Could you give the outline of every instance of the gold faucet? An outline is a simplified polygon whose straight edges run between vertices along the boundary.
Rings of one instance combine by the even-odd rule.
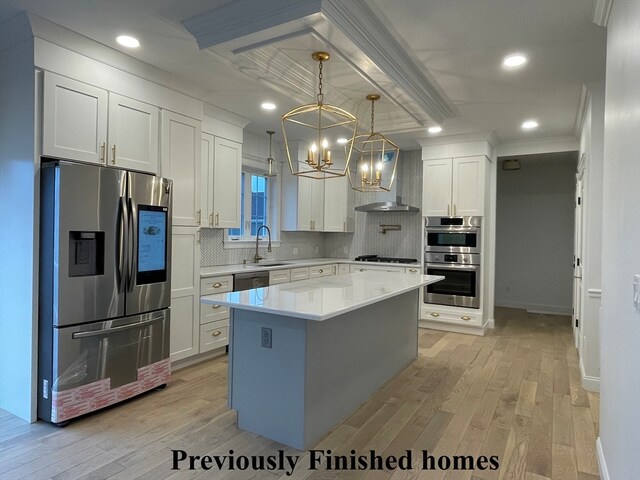
[[[267,252],[272,252],[271,235],[270,229],[266,225],[262,225],[257,229],[256,236],[256,249],[255,254],[253,258],[254,263],[260,263],[258,262],[264,258],[260,256],[258,252],[259,244],[259,236],[260,232],[263,228],[267,230],[268,236],[268,243]]]

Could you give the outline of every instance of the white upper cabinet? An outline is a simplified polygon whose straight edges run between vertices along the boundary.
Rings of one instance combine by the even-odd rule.
[[[97,87],[48,72],[44,75],[43,154],[73,160],[107,165],[152,173],[158,173],[158,151],[159,109],[154,106],[104,90]]]
[[[289,231],[323,231],[324,223],[325,181],[306,177],[290,175],[286,172],[283,176],[283,202],[282,207],[283,217],[282,230]]]
[[[43,123],[43,140],[42,151],[44,155],[99,164],[104,164],[106,156],[108,105],[108,91],[58,75],[47,72],[44,76]]]
[[[136,170],[155,173],[158,171],[158,159],[159,109],[154,106],[116,94],[110,93],[109,98],[108,146],[109,164],[116,166]]]
[[[212,222],[214,228],[239,228],[241,223],[241,185],[242,163],[242,144],[217,137],[215,138],[213,165],[213,198],[212,211],[213,215]]]
[[[202,133],[201,148],[201,199],[203,215],[202,225],[214,228],[239,228],[241,223],[241,192],[242,170],[242,145],[236,142],[220,138],[207,133]]]
[[[423,195],[422,216],[480,216],[484,215],[485,156],[473,156],[449,159],[429,160],[423,161]]]
[[[161,175],[173,180],[173,225],[182,226],[200,226],[202,214],[200,203],[200,183],[201,161],[200,153],[201,143],[201,132],[200,121],[172,112],[163,110],[161,114],[162,141],[161,150]]]
[[[323,230],[326,232],[353,232],[355,221],[354,198],[353,191],[350,187],[349,182],[347,177],[337,177],[339,178],[324,180],[324,226]]]

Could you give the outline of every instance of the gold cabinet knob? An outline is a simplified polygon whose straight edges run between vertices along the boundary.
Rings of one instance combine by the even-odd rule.
[[[439,317],[440,315],[439,313],[433,312],[432,311],[431,316],[435,317]]]
[[[216,305],[212,305],[212,308],[215,309],[221,308],[221,305],[217,304]]]
[[[222,287],[222,284],[218,282],[217,282],[210,285],[214,288],[218,288]]]
[[[467,321],[471,320],[471,318],[470,317],[465,315],[466,316],[461,316],[461,319]]]
[[[216,330],[212,332],[212,336],[216,337],[217,336],[221,335],[221,331],[217,330]]]
[[[323,269],[319,269],[319,273],[323,273]]]
[[[419,270],[415,269],[411,268],[413,269],[409,269],[409,272],[414,273],[415,273]]]

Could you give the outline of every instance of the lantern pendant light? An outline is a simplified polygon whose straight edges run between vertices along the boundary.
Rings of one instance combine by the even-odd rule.
[[[323,85],[323,63],[331,59],[328,52],[314,52],[311,58],[319,63],[318,89],[317,102],[297,107],[282,116],[282,123],[285,146],[291,172],[293,175],[321,179],[340,177],[347,175],[348,168],[357,127],[357,120],[355,116],[341,108],[324,102]],[[337,147],[332,148],[335,144],[338,137],[346,137],[350,140],[347,148]]]
[[[275,131],[270,130],[265,132],[269,135],[269,155],[267,159],[266,158],[267,164],[267,171],[265,175],[267,177],[273,177],[277,176],[277,168],[276,163],[272,156],[272,137]]]
[[[353,147],[357,159],[354,168],[348,170],[349,178],[352,189],[362,192],[373,192],[390,191],[395,177],[400,151],[399,147],[393,142],[380,133],[375,132],[374,120],[375,116],[375,102],[381,98],[379,94],[370,94],[366,96],[366,100],[371,101],[371,129],[369,134],[360,134],[354,138]]]

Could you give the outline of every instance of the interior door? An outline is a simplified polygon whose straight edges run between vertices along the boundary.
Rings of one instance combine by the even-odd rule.
[[[61,162],[55,169],[56,178],[50,178],[45,181],[55,181],[56,209],[57,222],[54,229],[54,251],[58,251],[54,269],[54,304],[58,306],[54,311],[54,326],[64,326],[124,316],[123,241],[124,227],[122,223],[123,205],[120,198],[126,194],[126,173],[117,169]]]
[[[583,231],[583,181],[585,171],[583,167],[576,176],[574,228],[573,283],[574,281],[573,289],[574,293],[573,298],[573,317],[572,319],[575,343],[576,347],[580,350],[582,345],[582,327],[581,323],[582,299],[582,249],[583,243],[582,239]]]
[[[167,179],[138,173],[128,172],[129,206],[127,261],[128,265],[127,276],[126,314],[131,315],[169,307],[170,303],[171,254],[171,230],[172,226],[171,207],[172,181]]]

